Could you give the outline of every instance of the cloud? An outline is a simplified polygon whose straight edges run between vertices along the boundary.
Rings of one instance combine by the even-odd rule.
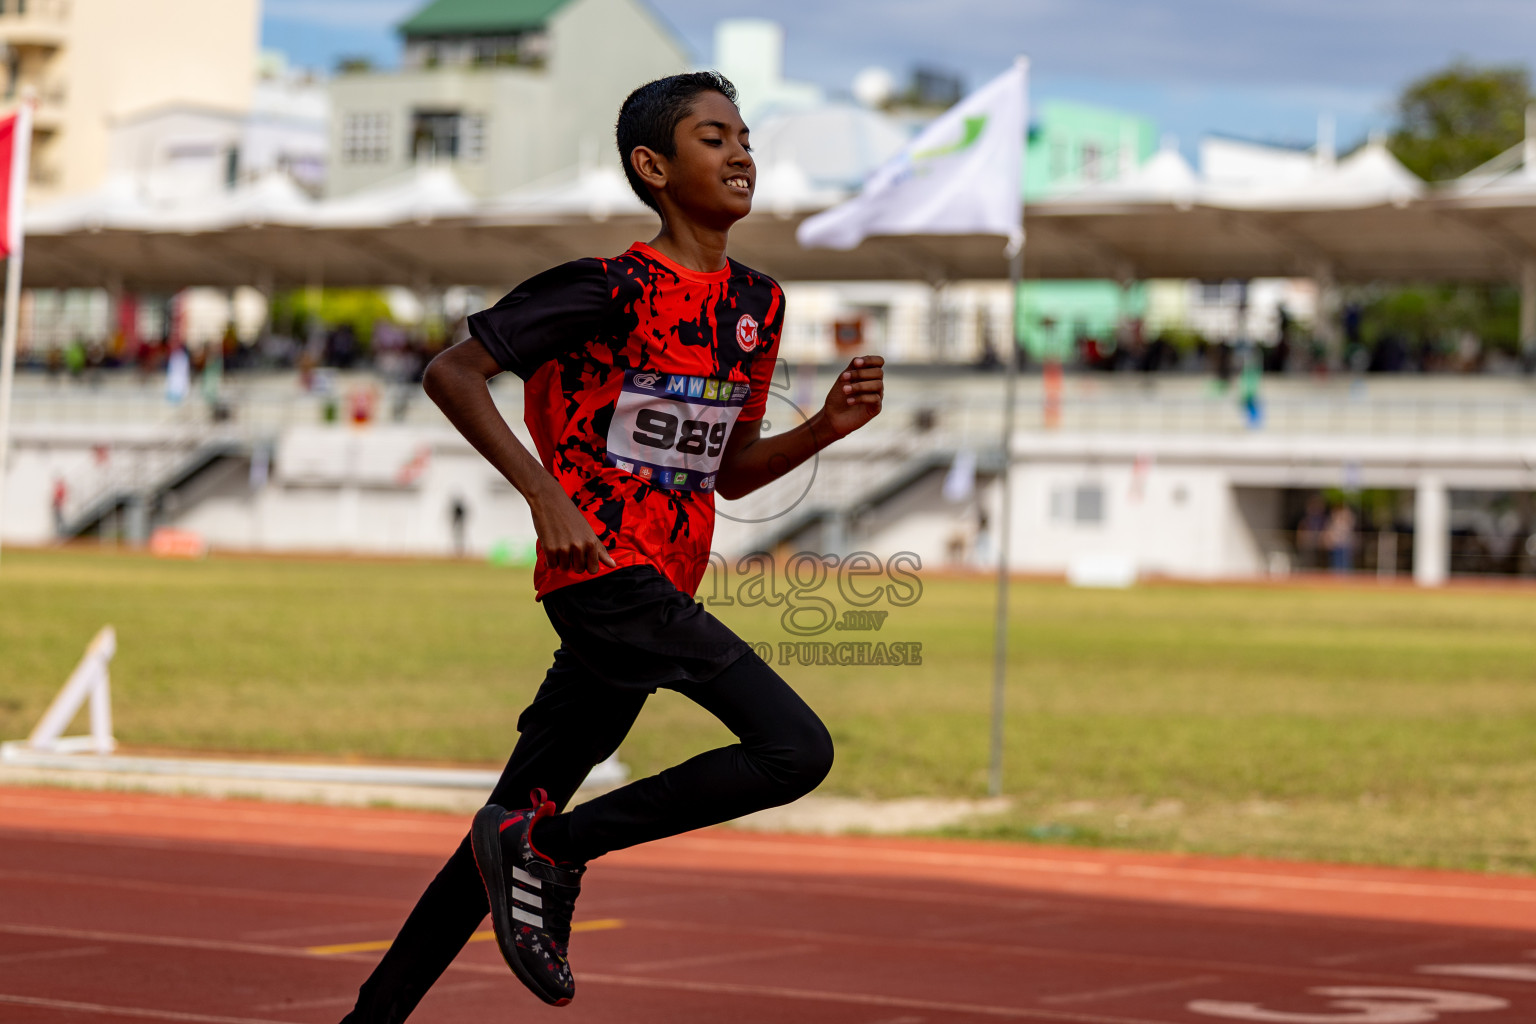
[[[1529,63],[1536,54],[1536,5],[1527,0],[1166,0],[947,0],[942,4],[919,0],[778,0],[774,4],[748,2],[732,8],[733,16],[767,16],[785,24],[787,61],[795,75],[843,88],[862,65],[879,64],[901,70],[920,62],[962,71],[973,84],[1002,69],[1016,52],[1029,54],[1038,70],[1053,74],[1104,75],[1153,81],[1395,89],[1410,78],[1464,54],[1478,61]],[[659,8],[706,59],[719,4],[703,0],[654,0]]]
[[[1341,125],[1378,126],[1397,91],[1411,79],[1463,57],[1476,62],[1530,65],[1536,58],[1536,4],[1529,0],[1154,0],[859,0],[737,0],[729,16],[770,18],[784,25],[786,72],[844,93],[859,69],[878,64],[900,75],[918,64],[954,71],[973,87],[1005,69],[1016,53],[1028,54],[1041,86],[1069,84],[1084,97],[1117,95],[1125,105],[1160,119],[1184,136],[1204,119],[1210,127],[1238,131],[1250,110],[1255,133],[1305,136],[1320,110],[1339,114]],[[392,28],[427,0],[265,0],[266,40],[309,65],[330,66],[340,54],[368,53],[383,63],[392,63],[399,45]],[[703,62],[712,56],[714,28],[726,12],[716,0],[649,0]]]

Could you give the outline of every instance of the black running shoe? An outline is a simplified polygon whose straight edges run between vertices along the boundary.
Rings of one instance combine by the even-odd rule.
[[[536,822],[557,812],[542,788],[530,793],[532,808],[511,812],[491,803],[477,811],[471,829],[472,850],[487,892],[494,931],[504,959],[524,985],[550,1005],[563,1006],[574,997],[574,982],[567,957],[572,914],[584,868],[562,868],[534,848],[529,837]]]

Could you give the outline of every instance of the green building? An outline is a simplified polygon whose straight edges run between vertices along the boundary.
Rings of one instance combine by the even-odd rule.
[[[1037,105],[1027,144],[1024,187],[1026,225],[1029,202],[1069,193],[1090,185],[1119,178],[1150,158],[1157,148],[1156,127],[1147,118],[1075,102],[1046,100]],[[1021,288],[1020,313],[1024,344],[1033,359],[1069,359],[1079,338],[1094,337],[1107,346],[1113,344],[1116,324],[1123,317],[1143,317],[1147,306],[1147,288],[1141,281],[1124,288],[1119,282],[1100,280],[1027,281]]]

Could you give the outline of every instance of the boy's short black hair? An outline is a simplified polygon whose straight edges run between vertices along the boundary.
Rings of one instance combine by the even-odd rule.
[[[696,97],[702,93],[712,91],[722,94],[734,104],[737,100],[737,90],[729,80],[716,71],[699,71],[669,76],[650,82],[634,90],[622,104],[616,126],[616,139],[625,174],[634,192],[646,205],[659,213],[660,209],[654,196],[632,167],[631,154],[636,147],[643,146],[668,157],[676,156],[675,128],[688,114]]]

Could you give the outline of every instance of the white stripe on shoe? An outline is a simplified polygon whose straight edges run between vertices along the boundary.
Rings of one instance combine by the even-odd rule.
[[[531,875],[519,867],[512,866],[512,875],[515,881],[522,883],[528,887],[537,890],[542,888],[542,881]]]
[[[534,907],[542,909],[542,901],[541,897],[530,893],[526,893],[515,887],[512,889],[513,899]]]
[[[542,917],[525,910],[521,907],[514,904],[512,908],[512,917],[516,920],[534,927],[542,929]]]

